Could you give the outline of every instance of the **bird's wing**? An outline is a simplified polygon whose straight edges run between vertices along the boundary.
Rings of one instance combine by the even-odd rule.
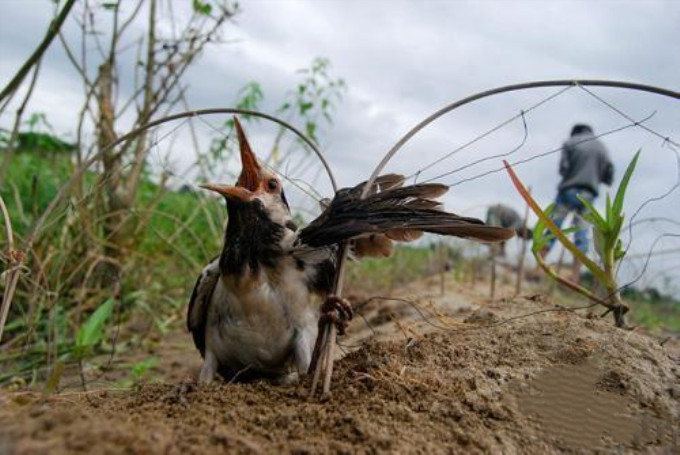
[[[187,328],[192,334],[195,346],[199,349],[201,355],[204,355],[205,345],[205,332],[207,316],[210,301],[220,276],[219,263],[219,256],[209,263],[202,271],[195,285],[190,299],[187,316]]]
[[[335,276],[338,249],[337,245],[326,245],[318,247],[312,247],[298,242],[293,248],[290,253],[297,263],[305,272],[305,278],[309,289],[316,294],[323,296],[331,292]]]
[[[412,241],[421,236],[423,232],[466,238],[486,242],[494,242],[508,240],[514,236],[514,230],[485,225],[480,219],[461,216],[443,211],[439,202],[435,200],[445,194],[449,187],[440,184],[394,185],[383,190],[378,184],[364,200],[360,198],[363,183],[356,187],[340,190],[321,215],[298,233],[298,243],[312,247],[320,247],[345,241],[352,240],[356,256],[369,255],[387,256],[391,248],[392,241]],[[397,181],[396,177],[390,175],[391,181]]]

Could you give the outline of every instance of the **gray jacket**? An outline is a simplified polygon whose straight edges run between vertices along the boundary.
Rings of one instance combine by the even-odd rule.
[[[592,133],[582,133],[569,138],[563,145],[559,169],[562,180],[558,187],[559,191],[571,188],[581,188],[590,190],[597,196],[600,181],[610,186],[613,180],[614,169],[604,144],[594,137]]]

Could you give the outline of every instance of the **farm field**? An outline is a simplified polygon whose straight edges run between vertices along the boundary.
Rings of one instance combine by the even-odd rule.
[[[281,453],[300,454],[680,454],[680,85],[676,43],[680,2],[488,0],[481,2],[262,0],[0,0],[0,321],[0,455]]]
[[[147,381],[132,388],[111,387],[104,381],[87,392],[67,391],[44,399],[39,392],[1,393],[0,447],[6,453],[90,453],[94,446],[102,453],[215,453],[225,451],[243,453],[277,452],[296,453],[348,452],[449,452],[454,451],[576,453],[597,448],[603,453],[640,450],[659,454],[677,450],[680,400],[680,340],[677,334],[661,345],[659,337],[646,334],[644,330],[623,331],[590,312],[555,311],[558,300],[534,294],[491,302],[484,296],[489,283],[468,284],[447,280],[445,296],[439,296],[439,277],[431,277],[395,291],[395,297],[413,301],[427,321],[408,302],[376,302],[364,305],[341,344],[349,351],[336,365],[332,395],[326,402],[308,398],[309,380],[293,386],[276,386],[266,383],[195,385],[200,359],[187,333],[178,328],[160,339],[148,354],[159,358]],[[513,293],[508,285],[500,288],[500,295]],[[130,363],[123,354],[115,363]],[[531,313],[536,315],[508,320]]]

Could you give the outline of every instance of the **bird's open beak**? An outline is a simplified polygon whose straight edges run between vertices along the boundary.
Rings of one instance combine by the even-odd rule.
[[[235,186],[224,185],[214,184],[204,184],[198,186],[201,188],[216,192],[224,196],[228,199],[237,200],[247,202],[251,200],[253,196],[253,192],[241,187]]]
[[[258,189],[262,180],[262,170],[250,146],[240,123],[236,117],[234,117],[235,125],[239,144],[242,167],[242,171],[237,182],[237,186],[244,188],[252,192]]]
[[[210,184],[200,185],[201,188],[207,189],[218,193],[229,199],[247,202],[253,198],[255,192],[260,188],[262,180],[262,169],[258,162],[256,157],[249,144],[238,118],[234,117],[235,126],[240,150],[240,154],[242,165],[242,170],[237,182],[237,186],[231,186],[215,184]]]

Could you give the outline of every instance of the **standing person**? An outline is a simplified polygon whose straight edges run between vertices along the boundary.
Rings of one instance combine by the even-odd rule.
[[[532,230],[524,226],[524,223],[519,213],[509,206],[502,204],[495,204],[488,208],[486,216],[486,224],[493,226],[498,226],[515,230],[518,237],[528,239],[532,237]],[[505,257],[505,242],[501,242],[499,248],[499,253],[501,257]]]
[[[559,170],[562,179],[559,185],[552,218],[556,225],[560,227],[569,213],[574,213],[573,225],[579,229],[575,232],[575,244],[583,253],[587,254],[589,246],[588,235],[585,222],[581,215],[586,209],[578,196],[592,203],[598,195],[600,182],[611,186],[613,179],[614,169],[606,148],[602,142],[594,136],[593,129],[587,124],[575,124],[572,129],[570,138],[563,144]],[[575,257],[572,266],[572,281],[579,283],[581,264]],[[542,253],[545,258],[555,241],[554,237]]]

